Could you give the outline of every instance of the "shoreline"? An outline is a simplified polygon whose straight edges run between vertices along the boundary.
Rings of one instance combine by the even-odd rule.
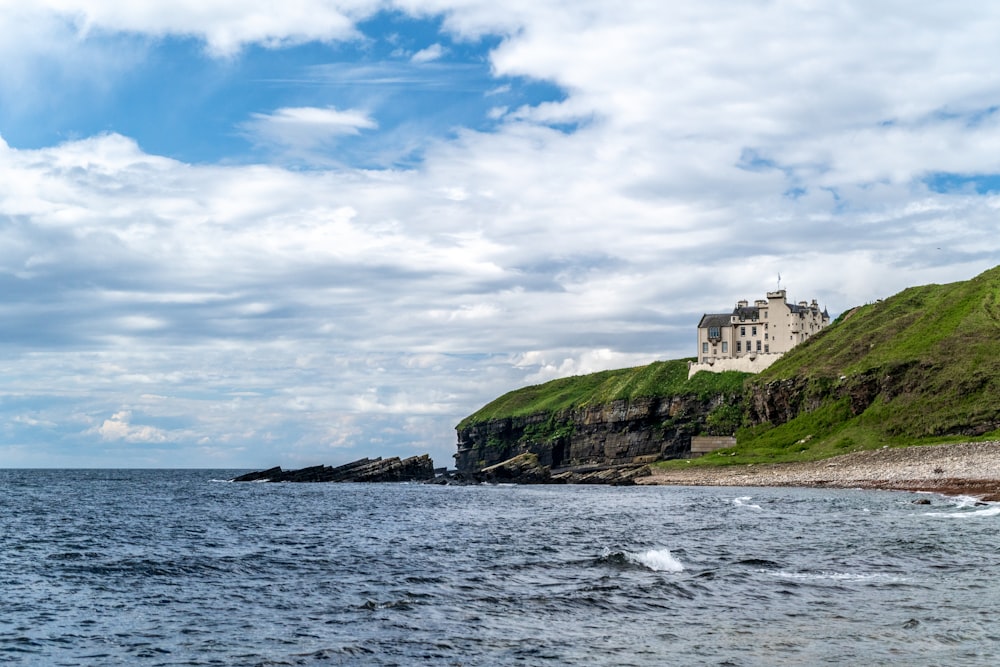
[[[777,464],[754,464],[734,466],[677,468],[671,469],[651,468],[651,475],[634,480],[638,484],[651,485],[722,486],[786,486],[896,490],[971,496],[987,502],[1000,502],[1000,441],[985,441],[948,444],[889,448],[856,452],[818,461]]]

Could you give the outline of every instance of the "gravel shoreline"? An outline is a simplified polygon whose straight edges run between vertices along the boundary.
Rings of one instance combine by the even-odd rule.
[[[663,469],[654,468],[650,476],[635,480],[637,484],[711,486],[795,486],[908,490],[973,496],[985,501],[1000,501],[1000,440],[930,446],[891,448],[857,452],[815,462],[757,465]]]

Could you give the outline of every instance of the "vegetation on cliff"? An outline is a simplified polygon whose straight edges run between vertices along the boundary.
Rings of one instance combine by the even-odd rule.
[[[563,378],[511,391],[496,399],[462,421],[456,428],[463,430],[475,424],[492,420],[545,413],[554,413],[598,405],[607,405],[620,400],[628,401],[643,398],[677,396],[696,396],[702,398],[723,394],[739,394],[749,373],[729,372],[716,374],[701,373],[688,380],[688,359],[656,362],[645,366],[599,372],[585,375]]]
[[[688,360],[673,360],[637,367],[566,378],[509,392],[477,411],[457,426],[458,444],[455,467],[464,472],[475,472],[517,456],[529,453],[538,457],[541,466],[567,468],[633,465],[682,456],[689,450],[691,436],[704,433],[732,435],[741,423],[744,373],[701,374],[688,381]]]

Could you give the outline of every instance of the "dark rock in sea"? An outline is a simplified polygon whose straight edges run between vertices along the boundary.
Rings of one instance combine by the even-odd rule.
[[[319,465],[296,470],[285,471],[278,467],[239,476],[233,479],[234,482],[300,482],[305,483],[328,482],[402,482],[431,480],[435,476],[433,462],[429,456],[425,454],[401,460],[397,457],[388,458],[362,459],[336,467]]]
[[[563,470],[552,473],[551,482],[556,483],[583,484],[599,484],[619,486],[625,486],[634,485],[636,479],[650,475],[651,471],[648,465],[622,465],[624,466],[597,467]]]
[[[361,459],[339,466],[313,466],[296,470],[282,470],[279,466],[234,477],[233,482],[420,482],[445,485],[490,484],[604,484],[618,486],[635,484],[636,479],[650,474],[649,466],[639,465],[601,466],[595,465],[554,470],[549,466],[543,465],[535,453],[525,452],[475,472],[456,470],[444,472],[434,469],[434,463],[427,454],[401,460],[396,457],[385,459]]]
[[[453,470],[427,481],[427,483],[445,485],[465,485],[487,483],[533,484],[579,484],[634,485],[637,478],[651,475],[648,465],[631,465],[609,466],[593,465],[553,470],[548,466],[541,464],[538,456],[532,453],[523,453],[479,471],[469,471]]]
[[[507,460],[485,468],[480,473],[483,481],[495,483],[500,482],[527,484],[546,483],[550,481],[550,470],[548,466],[541,465],[537,455],[533,453],[524,453]]]
[[[233,479],[232,481],[248,482],[269,481],[273,478],[282,474],[282,469],[279,467],[274,467],[266,470],[248,473]]]

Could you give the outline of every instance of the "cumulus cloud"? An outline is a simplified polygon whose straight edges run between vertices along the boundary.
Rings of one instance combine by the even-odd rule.
[[[292,0],[278,4],[265,0],[216,0],[210,3],[191,0],[153,0],[125,4],[112,0],[41,0],[32,3],[36,11],[48,10],[72,24],[82,37],[96,31],[115,31],[156,35],[178,34],[199,36],[215,55],[231,56],[246,44],[257,43],[272,47],[314,40],[327,41],[357,37],[355,22],[378,10],[379,2],[360,0]]]
[[[111,419],[107,419],[95,430],[104,440],[111,441],[123,440],[132,443],[164,443],[167,439],[165,432],[160,429],[149,426],[134,425],[130,423],[131,411],[121,411],[112,415]]]

